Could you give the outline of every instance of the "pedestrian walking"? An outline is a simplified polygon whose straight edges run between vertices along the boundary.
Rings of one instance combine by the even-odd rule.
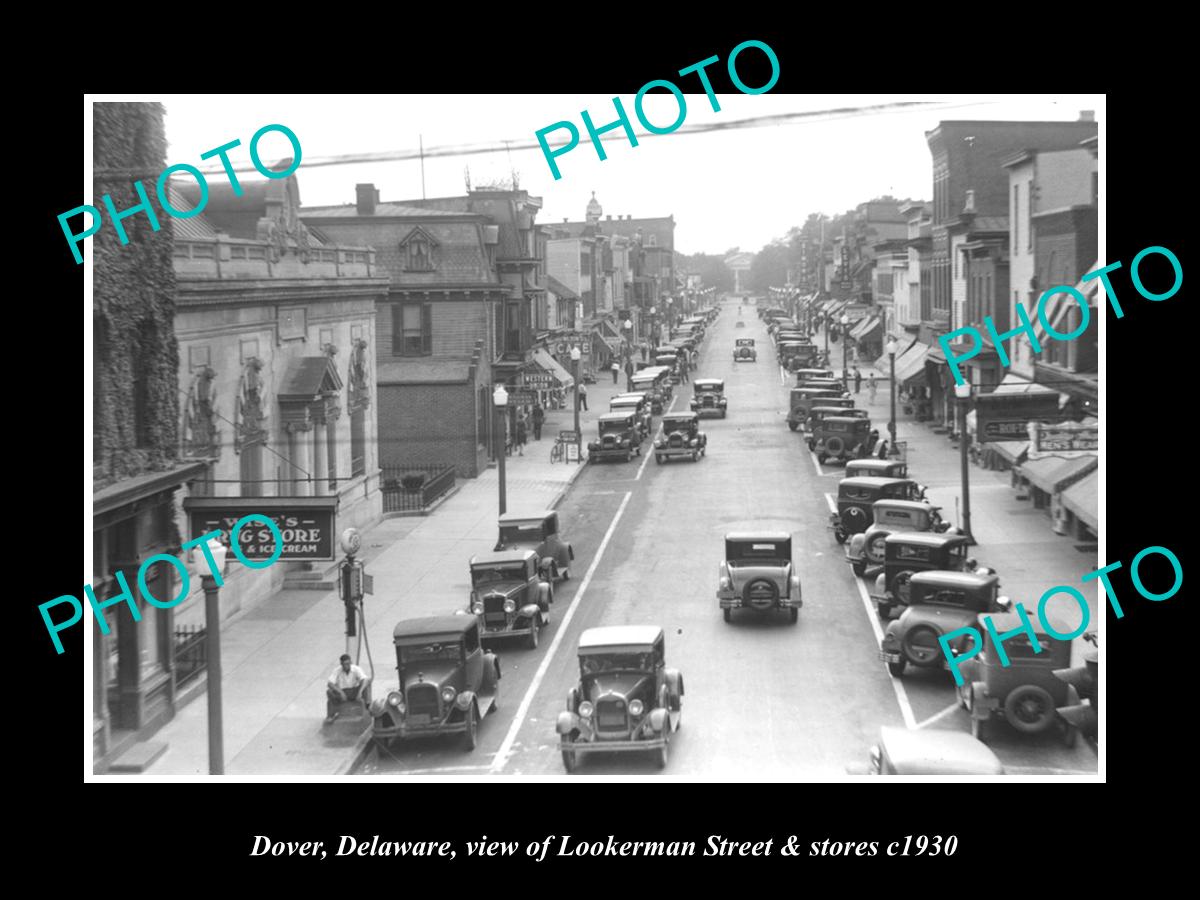
[[[882,460],[886,459],[888,451],[888,442],[886,439],[879,442],[878,459]]]
[[[642,361],[645,362],[648,360],[648,355],[649,349],[648,342],[644,340],[641,345],[641,353]]]
[[[523,456],[523,448],[526,442],[527,432],[526,416],[523,412],[519,412],[517,417],[516,428],[516,444],[519,455]]]
[[[877,388],[877,381],[873,372],[868,378],[869,403],[874,404],[876,400]]]
[[[627,391],[633,392],[633,387],[632,377],[634,372],[634,365],[631,358],[626,360],[625,367],[625,372],[627,380]]]
[[[585,411],[588,410],[587,393],[586,385],[581,382],[578,386],[578,395],[580,408]]]
[[[853,370],[853,374],[855,385],[854,391],[856,395],[860,392],[862,381],[862,375],[858,367],[854,365]]]
[[[611,367],[613,380],[613,384],[617,384],[620,371],[620,363],[614,358]]]
[[[541,434],[545,416],[545,413],[541,405],[535,403],[532,411],[531,418],[535,440],[541,441]]]

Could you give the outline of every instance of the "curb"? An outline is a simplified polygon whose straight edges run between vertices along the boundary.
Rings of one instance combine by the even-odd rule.
[[[332,774],[336,776],[341,776],[354,774],[355,770],[360,766],[370,751],[373,733],[373,725],[369,723],[367,727],[359,737],[347,758],[336,767]]]
[[[556,509],[558,505],[565,497],[574,483],[584,471],[588,464],[585,460],[576,464],[576,470],[569,478],[562,490],[561,489],[548,506],[547,509]]]

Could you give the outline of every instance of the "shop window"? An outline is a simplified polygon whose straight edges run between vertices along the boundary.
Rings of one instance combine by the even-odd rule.
[[[432,351],[432,305],[427,303],[406,303],[393,306],[393,354],[399,356],[413,356],[430,355]]]

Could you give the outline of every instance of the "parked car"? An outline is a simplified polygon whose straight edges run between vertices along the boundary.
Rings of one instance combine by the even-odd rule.
[[[725,386],[723,379],[711,378],[698,378],[693,381],[694,398],[690,401],[691,409],[701,417],[708,415],[726,418],[727,414],[727,399],[724,395]]]
[[[731,622],[733,609],[748,607],[760,613],[776,609],[787,610],[792,624],[798,622],[798,611],[802,607],[801,582],[793,567],[791,535],[780,532],[734,532],[725,535],[725,560],[720,564],[717,597],[726,622]]]
[[[647,395],[642,392],[629,392],[616,395],[610,398],[610,412],[634,412],[643,440],[649,437],[653,432],[652,409],[651,403]]]
[[[580,754],[597,751],[654,751],[661,768],[667,765],[671,735],[680,728],[684,684],[680,671],[666,667],[664,630],[656,626],[630,625],[589,628],[579,637],[578,650],[580,682],[568,692],[567,709],[559,714],[556,725],[565,771],[575,771]]]
[[[370,708],[374,740],[380,744],[451,733],[463,733],[466,750],[475,749],[478,722],[498,705],[499,658],[481,647],[478,621],[473,616],[451,615],[403,620],[394,627],[393,636],[397,656],[398,688],[372,701]]]
[[[907,463],[899,460],[882,460],[874,458],[851,459],[846,463],[844,477],[871,476],[883,477],[906,478],[908,474]]]
[[[744,328],[745,324],[744,320],[738,319],[735,323],[735,328]]]
[[[838,396],[850,398],[850,394],[847,390],[842,380],[835,378],[810,378],[805,383],[804,387],[816,389],[825,389],[837,392]]]
[[[838,487],[837,512],[831,514],[830,526],[838,543],[844,543],[850,536],[864,532],[873,521],[873,504],[880,499],[918,500],[923,498],[924,488],[912,479],[868,477],[842,478]]]
[[[909,583],[909,604],[899,618],[889,623],[882,642],[880,656],[893,676],[902,676],[908,664],[924,668],[945,668],[946,661],[938,639],[960,628],[973,626],[979,614],[1000,612],[1011,608],[1009,598],[999,596],[999,578],[995,575],[978,575],[964,572],[926,571],[914,574]]]
[[[667,378],[668,373],[659,366],[648,366],[632,375],[633,392],[645,394],[649,400],[651,414],[661,414],[669,401],[668,395],[670,388]]]
[[[660,464],[668,459],[683,457],[690,458],[693,462],[706,455],[707,435],[699,429],[699,416],[694,411],[685,413],[672,413],[664,415],[662,423],[662,436],[654,441],[655,462]]]
[[[517,549],[476,555],[469,560],[472,586],[467,609],[479,619],[481,640],[486,646],[496,641],[523,635],[531,649],[538,647],[540,630],[548,623],[550,605],[553,601],[553,586],[542,574],[539,555],[531,549]]]
[[[1002,718],[1022,734],[1040,734],[1060,724],[1055,710],[1078,701],[1074,688],[1054,675],[1054,670],[1069,666],[1072,642],[1055,639],[1047,632],[1040,616],[1028,616],[1040,650],[1036,650],[1027,633],[1017,633],[1004,639],[1003,648],[1008,660],[1008,666],[1001,665],[994,639],[980,616],[975,627],[984,639],[984,646],[978,655],[956,662],[964,682],[958,689],[959,703],[971,713],[971,736],[982,740],[985,736],[985,726],[995,718]],[[1013,613],[991,614],[992,625],[1001,636],[1023,627],[1020,615]],[[966,641],[973,637],[965,634],[951,648],[960,656],[967,648]],[[1070,633],[1070,627],[1051,618],[1049,624],[1061,634]]]
[[[655,357],[655,364],[668,370],[668,380],[671,385],[679,384],[681,378],[678,365],[678,358],[674,348],[668,348],[664,351],[661,347]]]
[[[827,417],[839,417],[859,418],[869,420],[869,414],[867,410],[853,408],[853,399],[843,398],[827,398],[821,401],[821,405],[812,407],[808,419],[803,423],[807,441],[810,451],[816,451],[817,441],[816,433],[822,421]],[[848,404],[844,406],[835,405],[841,403]]]
[[[530,549],[539,557],[539,572],[545,581],[568,580],[569,568],[574,556],[572,543],[562,539],[559,533],[558,513],[552,509],[525,513],[507,513],[499,517],[499,538],[494,548],[495,552]]]
[[[870,575],[869,568],[884,566],[886,538],[891,534],[901,532],[931,532],[940,534],[949,530],[950,524],[941,518],[939,508],[925,501],[915,501],[886,499],[874,502],[872,509],[872,524],[863,532],[852,536],[846,550],[846,558],[857,576]]]
[[[829,380],[835,379],[835,374],[832,369],[824,368],[802,368],[795,371],[796,381],[796,386],[802,387],[805,386],[806,382],[814,379]]]
[[[842,392],[834,389],[805,386],[791,388],[789,398],[789,409],[787,420],[790,429],[794,431],[808,419],[814,406],[823,405],[826,399],[838,398],[842,397]]]
[[[827,416],[815,427],[811,439],[814,443],[819,464],[824,464],[830,460],[835,461],[848,460],[860,455],[870,455],[877,441],[877,434],[872,431],[870,419],[847,416]]]
[[[600,416],[598,420],[599,438],[588,443],[588,458],[589,462],[612,458],[622,458],[626,463],[635,455],[640,455],[643,436],[636,412],[611,412]]]
[[[938,729],[913,729],[885,726],[880,729],[880,741],[870,750],[870,774],[883,775],[1000,775],[1006,772],[993,751],[980,741],[968,734]]]
[[[735,347],[733,353],[733,358],[735,362],[748,361],[757,361],[757,352],[754,338],[737,338],[735,341]]]
[[[964,535],[904,532],[888,535],[885,540],[883,570],[877,577],[870,596],[877,606],[879,614],[886,618],[894,607],[909,603],[911,577],[920,571],[939,570],[955,572],[970,572],[981,575],[996,574],[994,569],[979,566],[974,558],[968,556],[969,539]]]

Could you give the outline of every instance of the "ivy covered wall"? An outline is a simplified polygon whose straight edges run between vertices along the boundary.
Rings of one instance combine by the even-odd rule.
[[[94,444],[96,456],[96,489],[127,477],[171,467],[177,454],[179,418],[178,347],[174,332],[175,292],[172,221],[155,198],[156,177],[167,167],[163,105],[156,103],[94,103],[94,205],[105,214],[101,228],[89,239],[93,245],[94,378]],[[156,232],[143,211],[122,220],[130,243],[122,245],[101,198],[109,194],[118,213],[141,203],[133,183],[139,179],[161,227]]]

